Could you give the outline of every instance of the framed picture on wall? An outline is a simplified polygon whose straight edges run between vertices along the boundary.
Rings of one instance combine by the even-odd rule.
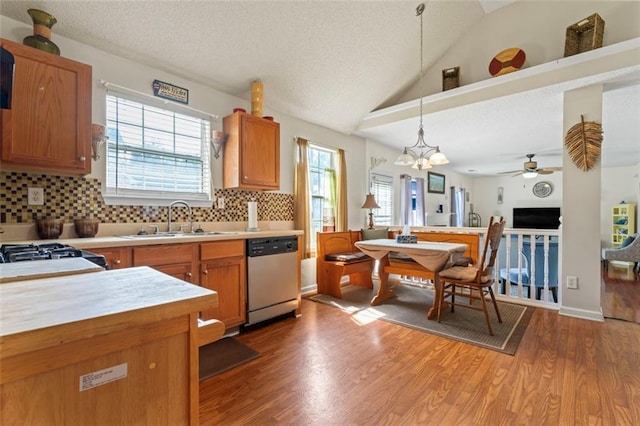
[[[432,193],[445,194],[445,175],[432,172],[428,172],[428,192]]]

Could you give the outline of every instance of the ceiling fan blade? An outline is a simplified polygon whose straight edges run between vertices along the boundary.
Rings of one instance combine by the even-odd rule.
[[[514,177],[519,176],[523,174],[524,172],[526,172],[521,170],[516,172],[511,176]]]
[[[553,170],[545,169],[540,169],[536,172],[539,174],[546,175],[554,173],[554,171]]]
[[[542,168],[542,170],[557,171],[562,171],[562,167],[546,167]]]
[[[519,173],[523,172],[520,170],[513,170],[511,171],[500,172],[497,174],[509,174],[516,173],[521,172]]]

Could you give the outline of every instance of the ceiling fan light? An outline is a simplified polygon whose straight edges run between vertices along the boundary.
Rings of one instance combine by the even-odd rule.
[[[539,174],[535,171],[527,171],[522,174],[523,178],[527,179],[531,179],[537,177],[538,175]]]
[[[413,156],[407,152],[407,149],[405,148],[402,154],[395,160],[394,164],[397,165],[404,166],[408,166],[414,164],[415,160]]]
[[[450,162],[442,152],[440,152],[439,147],[437,147],[435,152],[431,156],[429,159],[429,164],[434,165],[442,165],[447,164]]]

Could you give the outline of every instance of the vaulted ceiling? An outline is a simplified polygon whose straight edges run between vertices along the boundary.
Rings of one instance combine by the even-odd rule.
[[[265,85],[265,103],[269,110],[278,111],[347,134],[357,134],[399,149],[415,141],[418,120],[400,121],[375,128],[362,125],[371,112],[405,101],[418,79],[419,41],[415,9],[419,2],[395,1],[35,1],[1,0],[0,14],[31,25],[27,8],[38,8],[50,12],[59,20],[53,29],[54,34],[66,37],[117,55],[161,69],[245,99],[250,99],[250,83],[259,78]],[[541,128],[540,123],[557,124],[562,118],[556,101],[558,94],[534,91],[515,101],[524,107],[514,111],[510,102],[483,104],[425,115],[425,128],[433,139],[451,141],[447,153],[456,171],[491,174],[520,167],[527,153],[538,153],[540,163],[549,154],[549,163],[540,166],[555,166],[562,146],[557,144],[557,127]],[[424,70],[428,69],[477,24],[501,8],[519,6],[528,0],[515,1],[464,0],[460,1],[430,1],[424,19],[424,33],[429,45],[424,51]],[[639,78],[613,88],[605,98],[605,115],[616,122],[609,126],[609,139],[619,130],[625,155],[611,157],[630,161],[611,165],[640,164],[640,87]],[[516,139],[521,140],[521,147],[504,150],[505,145]],[[485,148],[480,152],[469,152],[469,141]],[[522,138],[537,131],[536,138]],[[634,125],[627,125],[632,116]]]

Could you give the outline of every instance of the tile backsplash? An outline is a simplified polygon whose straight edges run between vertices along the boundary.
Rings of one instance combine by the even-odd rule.
[[[128,206],[106,205],[101,194],[101,182],[97,179],[72,176],[63,176],[15,172],[0,172],[0,192],[2,199],[0,206],[0,224],[34,223],[36,219],[46,217],[60,218],[69,221],[81,217],[95,217],[103,223],[145,223],[162,222],[167,220],[167,206]],[[231,189],[214,189],[214,198],[225,197],[225,209],[193,207],[193,222],[239,222],[248,220],[247,203],[252,198],[258,202],[258,221],[293,221],[293,194],[253,191],[246,191]],[[44,206],[28,206],[28,187],[44,188]],[[172,213],[172,219],[179,221],[188,221],[186,209],[177,206]]]

